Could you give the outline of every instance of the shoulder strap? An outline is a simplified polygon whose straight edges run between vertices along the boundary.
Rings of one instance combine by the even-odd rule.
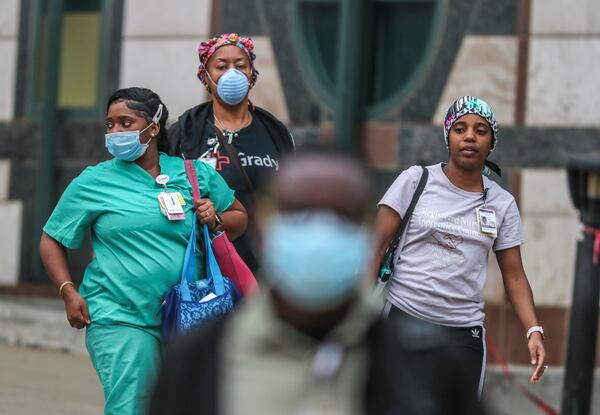
[[[426,183],[428,179],[428,170],[425,166],[421,166],[422,170],[422,174],[414,194],[403,218],[402,219],[401,224],[394,238],[392,243],[395,250],[399,243],[399,241],[407,226],[411,217],[415,207],[425,187]]]
[[[192,160],[184,160],[185,168],[188,179],[192,187],[193,193],[193,201],[201,199],[200,193],[197,176],[194,161]]]
[[[210,125],[215,132],[219,141],[220,145],[224,147],[231,160],[232,160],[243,177],[250,195],[252,205],[252,209],[246,207],[248,218],[247,230],[245,231],[254,235],[254,237],[260,239],[260,235],[261,233],[255,218],[255,210],[257,205],[255,189],[247,173],[243,167],[239,158],[237,149],[227,141],[220,129],[217,128],[211,120],[207,118],[206,122]]]

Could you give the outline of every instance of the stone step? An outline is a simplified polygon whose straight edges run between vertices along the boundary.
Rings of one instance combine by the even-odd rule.
[[[71,328],[67,320],[63,302],[59,299],[9,297],[3,295],[0,299],[0,341],[13,345],[19,345],[64,351],[84,355],[88,354],[85,348],[85,331]]]

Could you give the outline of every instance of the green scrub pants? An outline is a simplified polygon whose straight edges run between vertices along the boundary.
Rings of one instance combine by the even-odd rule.
[[[148,409],[153,385],[161,362],[160,345],[159,339],[148,331],[128,325],[101,325],[93,324],[87,327],[86,336],[86,346],[104,389],[105,403],[104,415],[139,415],[146,414]]]

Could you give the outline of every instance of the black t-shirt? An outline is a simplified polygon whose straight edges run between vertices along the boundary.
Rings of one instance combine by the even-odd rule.
[[[270,174],[279,170],[279,163],[280,155],[268,133],[267,129],[257,117],[253,117],[252,122],[246,127],[231,135],[231,145],[237,149],[240,162],[247,174],[255,190],[259,189],[264,178]],[[254,211],[251,191],[247,185],[246,180],[226,151],[220,144],[213,127],[207,122],[202,139],[202,144],[200,160],[211,163],[235,192],[236,198],[244,205],[250,216]],[[256,270],[258,266],[257,259],[250,248],[252,237],[246,233],[233,242],[240,255],[252,270]],[[225,133],[225,139],[230,137]]]

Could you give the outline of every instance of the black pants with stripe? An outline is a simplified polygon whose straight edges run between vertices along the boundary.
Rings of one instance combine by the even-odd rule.
[[[424,326],[430,325],[444,337],[445,348],[450,352],[454,358],[459,360],[459,364],[463,368],[462,377],[467,377],[464,379],[448,379],[449,382],[462,381],[480,400],[483,390],[486,362],[485,330],[482,326],[462,327],[455,327],[443,326],[421,320],[406,313],[387,302],[384,310],[384,314],[387,318],[394,319],[404,319],[417,321]]]

